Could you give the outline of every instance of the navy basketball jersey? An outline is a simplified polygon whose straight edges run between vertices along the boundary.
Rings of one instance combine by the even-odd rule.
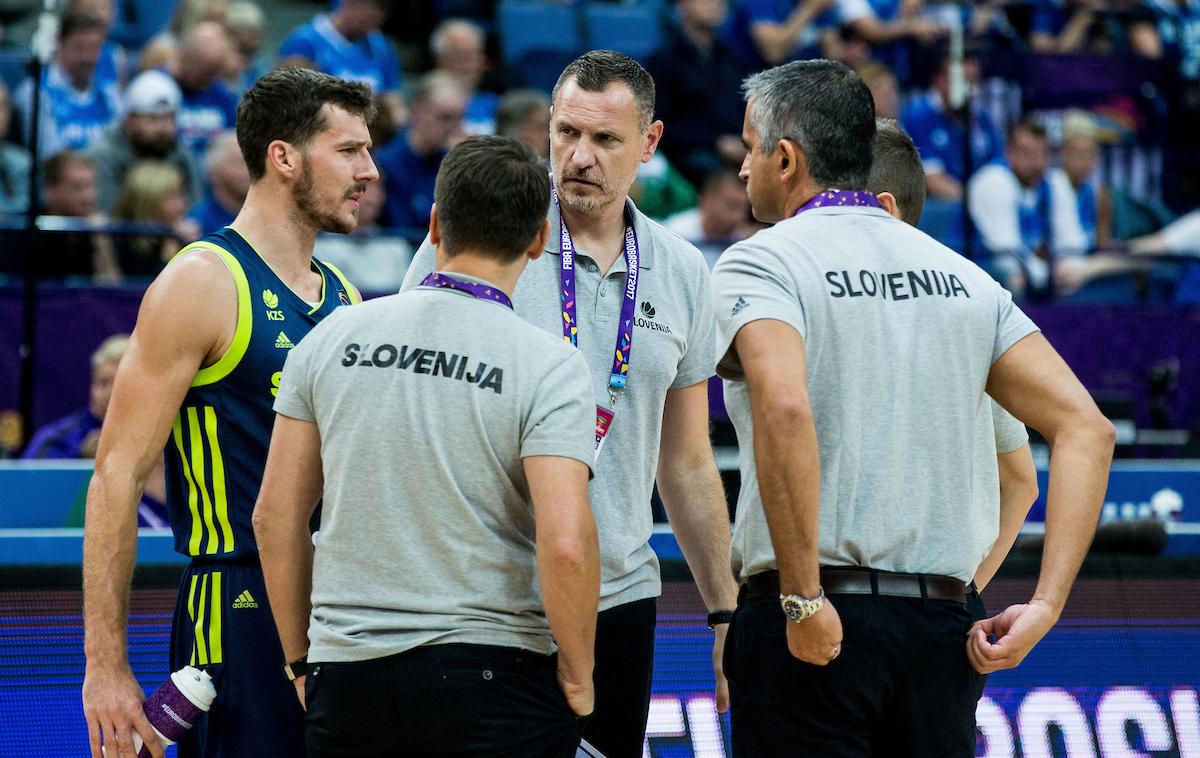
[[[358,293],[335,267],[314,260],[313,265],[323,278],[321,301],[310,305],[285,285],[251,246],[233,229],[225,228],[184,248],[181,253],[203,248],[217,254],[229,269],[237,288],[237,325],[231,345],[218,362],[197,372],[174,422],[165,448],[167,501],[176,550],[184,555],[218,561],[243,559],[257,555],[251,519],[265,465],[274,418],[273,405],[287,353],[323,318],[339,306],[358,302]]]

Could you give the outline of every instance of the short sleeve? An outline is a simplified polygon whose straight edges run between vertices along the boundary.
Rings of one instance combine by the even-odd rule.
[[[717,325],[716,360],[717,374],[728,379],[742,379],[742,369],[734,347],[734,339],[741,328],[752,321],[767,319],[781,321],[792,327],[803,337],[807,336],[805,313],[796,287],[778,256],[756,241],[761,234],[756,237],[733,246],[719,260],[713,274],[713,303]]]
[[[290,350],[283,369],[274,405],[275,413],[299,420],[312,422],[316,422],[316,413],[313,400],[312,371],[313,354],[319,351],[318,338],[314,339],[314,331],[310,333]]]
[[[407,269],[400,291],[404,292],[415,288],[435,269],[435,262],[436,250],[428,235],[414,255]]]
[[[1001,455],[1013,452],[1028,442],[1028,434],[1024,424],[993,400],[989,399],[993,421],[996,450],[997,454]]]
[[[572,458],[585,463],[592,471],[595,459],[595,437],[596,409],[591,380],[585,359],[580,351],[571,349],[564,358],[546,372],[533,393],[522,432],[520,454],[522,458],[537,456],[552,456]]]
[[[1015,344],[1028,335],[1039,330],[1035,323],[1012,301],[1011,293],[997,285],[1001,298],[999,306],[996,336],[992,358],[993,363],[997,360]]]
[[[689,278],[688,291],[698,294],[695,298],[685,353],[681,360],[671,389],[687,387],[708,379],[713,373],[715,363],[716,329],[711,292],[711,276],[699,253],[695,252],[694,276]]]

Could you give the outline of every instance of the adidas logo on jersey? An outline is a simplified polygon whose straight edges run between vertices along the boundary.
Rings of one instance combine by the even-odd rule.
[[[281,349],[290,349],[295,347],[294,343],[287,337],[285,333],[281,331],[278,336],[275,343],[275,347]]]
[[[235,609],[254,609],[259,607],[257,602],[253,598],[248,590],[244,590],[235,600],[231,606]]]
[[[744,310],[750,306],[749,302],[743,297],[739,297],[735,303],[731,311],[731,317],[735,317]]]

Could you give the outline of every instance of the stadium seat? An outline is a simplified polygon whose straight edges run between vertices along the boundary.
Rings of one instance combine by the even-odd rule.
[[[0,55],[0,79],[12,92],[28,75],[28,67],[30,56],[27,50],[1,50]]]
[[[117,17],[110,33],[110,39],[131,50],[139,50],[152,38],[164,30],[173,18],[177,4],[177,0],[117,0],[114,4]]]
[[[645,61],[661,44],[663,35],[662,20],[655,4],[620,5],[592,2],[583,7],[587,46],[592,49],[611,49],[624,53],[640,61]]]
[[[577,55],[579,51],[539,50],[532,50],[519,58],[507,67],[514,86],[537,89],[550,94],[562,71]]]
[[[533,0],[506,0],[500,4],[497,14],[502,56],[505,63],[516,74],[520,75],[519,67],[532,62],[537,54],[547,52],[575,56],[584,48],[576,10],[568,5],[546,3]]]

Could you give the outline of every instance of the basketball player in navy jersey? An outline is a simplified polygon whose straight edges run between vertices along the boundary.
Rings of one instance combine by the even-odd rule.
[[[172,631],[171,668],[194,665],[211,673],[219,693],[212,708],[180,746],[179,756],[303,756],[303,711],[288,673],[268,605],[251,522],[273,423],[272,404],[287,353],[321,319],[340,306],[358,301],[359,294],[336,269],[311,258],[318,231],[349,232],[356,227],[359,202],[368,182],[377,180],[367,125],[374,113],[368,88],[303,68],[268,73],[245,95],[238,109],[237,137],[253,182],[244,206],[231,225],[184,248],[146,292],[129,347],[120,365],[88,495],[84,555],[85,674],[83,700],[93,757],[105,742],[108,758],[133,755],[133,730],[161,757],[162,749],[140,707],[145,697],[128,664],[126,636],[130,584],[136,556],[136,506],[148,472],[165,449],[169,508],[176,550],[191,559],[180,586]]]

